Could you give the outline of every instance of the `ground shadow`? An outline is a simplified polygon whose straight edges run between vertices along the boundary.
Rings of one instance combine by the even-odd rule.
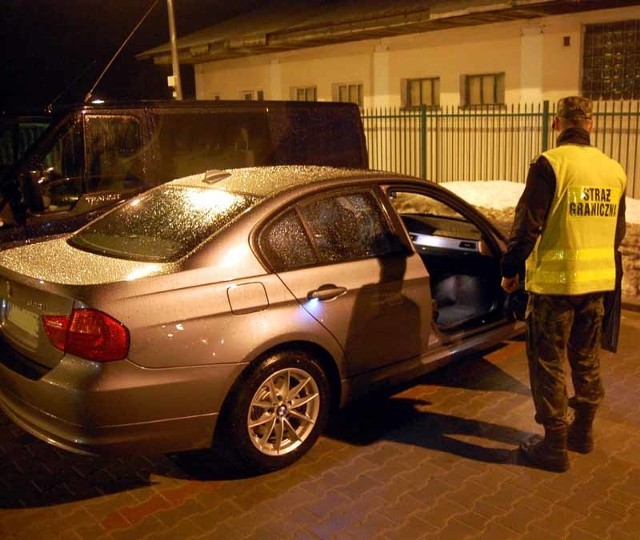
[[[327,436],[355,445],[364,446],[372,444],[380,440],[389,440],[445,452],[469,459],[493,463],[511,463],[518,464],[517,447],[520,442],[530,437],[532,433],[505,426],[479,420],[472,420],[426,410],[432,403],[424,400],[400,398],[377,395],[360,401],[344,410],[334,418],[326,432]],[[480,443],[479,439],[485,440],[488,444]]]
[[[417,384],[449,387],[490,392],[508,392],[530,397],[530,388],[483,357],[471,354],[461,358],[401,387],[367,396],[335,415],[326,432],[330,437],[360,446],[368,445],[384,439],[425,447],[480,461],[498,463],[519,463],[516,449],[520,442],[530,437],[531,433],[498,424],[429,411],[430,402],[419,399],[410,399],[393,396]],[[504,346],[500,344],[484,352],[485,355]],[[480,439],[487,441],[485,445]]]
[[[0,413],[0,509],[45,507],[148,487],[155,484],[154,477],[166,477],[178,479],[218,480],[239,479],[248,476],[217,450],[164,455],[132,456],[83,456],[54,447],[30,435],[11,423],[6,416]]]
[[[471,354],[460,358],[412,382],[411,385],[416,384],[434,385],[475,390],[502,392],[508,392],[522,395],[531,396],[529,387],[513,377],[483,357]],[[504,344],[500,344],[485,352],[485,355],[504,346]]]

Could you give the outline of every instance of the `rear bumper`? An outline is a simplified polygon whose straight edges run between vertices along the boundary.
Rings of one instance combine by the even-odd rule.
[[[38,379],[28,378],[0,363],[0,407],[12,420],[26,431],[53,445],[82,454],[150,454],[204,448],[211,444],[220,408],[230,386],[243,366],[228,365],[147,370],[127,361],[100,364],[66,356],[58,366]]]

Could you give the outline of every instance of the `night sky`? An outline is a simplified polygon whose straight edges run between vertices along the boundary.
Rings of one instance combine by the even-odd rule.
[[[0,64],[0,112],[7,112],[42,109],[57,98],[57,103],[67,103],[83,99],[111,58],[152,4],[154,0],[0,0],[0,50],[3,58]],[[170,74],[171,66],[155,66],[149,61],[142,62],[135,60],[135,54],[169,41],[168,9],[166,0],[158,0],[157,4],[108,71],[94,92],[94,96],[109,99],[169,98],[170,94],[165,77]],[[177,36],[185,35],[265,3],[259,0],[173,0]],[[194,97],[193,81],[185,74],[182,79],[184,98]]]

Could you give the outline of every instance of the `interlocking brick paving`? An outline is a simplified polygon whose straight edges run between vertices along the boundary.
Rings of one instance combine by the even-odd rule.
[[[541,430],[534,422],[523,341],[517,338],[481,355],[467,357],[388,395],[372,396],[339,413],[309,455],[285,470],[258,477],[241,477],[211,453],[109,459],[78,456],[52,447],[28,435],[0,414],[0,536],[3,540],[74,539],[337,539],[490,539],[629,540],[637,538],[640,527],[640,369],[636,339],[640,323],[640,312],[624,311],[620,352],[601,356],[608,394],[596,421],[596,450],[590,455],[571,454],[571,470],[562,474],[545,472],[520,463],[515,450],[520,440]]]

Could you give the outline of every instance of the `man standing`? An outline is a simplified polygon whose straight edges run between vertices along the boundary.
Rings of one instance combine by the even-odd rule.
[[[605,292],[614,290],[616,282],[616,252],[625,234],[625,199],[626,175],[621,165],[590,145],[590,132],[592,128],[592,102],[586,98],[571,96],[559,100],[553,127],[559,133],[556,147],[538,156],[531,164],[523,193],[518,203],[507,249],[502,262],[502,288],[510,294],[518,288],[520,274],[525,266],[525,288],[529,295],[526,318],[527,352],[531,389],[537,422],[544,427],[544,438],[537,437],[520,445],[520,451],[527,460],[540,468],[560,472],[569,469],[568,449],[588,454],[593,448],[592,425],[596,410],[605,395],[600,375],[599,356]],[[568,399],[564,364],[568,358],[575,397]],[[576,411],[572,423],[567,422],[568,405]]]

